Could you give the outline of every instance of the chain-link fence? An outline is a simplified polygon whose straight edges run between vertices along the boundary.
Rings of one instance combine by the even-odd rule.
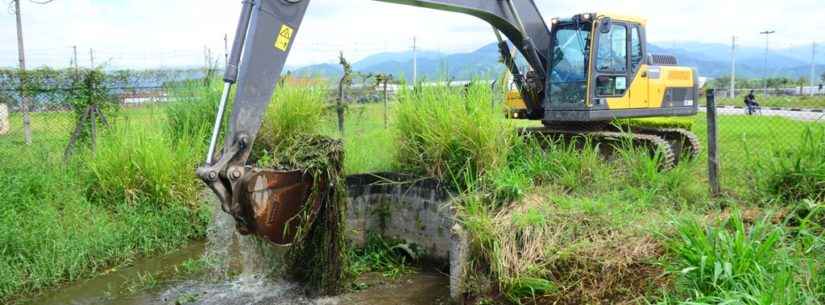
[[[0,96],[6,97],[0,103],[0,143],[13,144],[24,144],[26,140],[26,129],[30,129],[30,136],[33,144],[48,142],[53,143],[66,143],[77,125],[79,117],[83,114],[85,104],[79,104],[71,99],[77,88],[61,88],[27,92],[25,98],[21,97],[21,91],[16,88],[0,88]],[[113,100],[109,101],[120,111],[167,102],[172,100],[165,87],[119,87],[106,89],[107,95]],[[28,105],[28,114],[23,108],[24,103]],[[26,114],[28,115],[28,128],[25,123]]]
[[[746,197],[768,192],[783,196],[788,192],[797,192],[800,184],[812,182],[821,188],[823,181],[818,181],[823,173],[808,171],[821,171],[825,160],[825,111],[821,109],[810,109],[767,107],[752,104],[748,106],[734,108],[720,105],[714,108],[715,121],[709,116],[697,117],[696,131],[707,143],[713,140],[708,131],[715,124],[718,153],[719,184],[722,190]],[[718,92],[713,99],[709,91],[708,104],[715,103],[719,98]],[[711,108],[703,107],[702,111],[708,112]],[[714,174],[710,173],[712,183]],[[714,160],[712,155],[708,158]]]
[[[169,88],[204,79],[211,74],[207,70],[105,71],[97,69],[70,69],[56,70],[44,68],[26,71],[0,69],[0,145],[21,145],[30,142],[34,145],[46,143],[65,146],[74,134],[83,133],[83,121],[92,119],[108,125],[107,116],[122,113],[143,113],[138,111],[128,111],[128,109],[172,101]]]

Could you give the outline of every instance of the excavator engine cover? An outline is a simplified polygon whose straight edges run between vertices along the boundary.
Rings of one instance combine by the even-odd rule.
[[[289,245],[300,239],[301,229],[313,222],[322,204],[322,199],[326,197],[320,195],[312,196],[314,183],[311,175],[301,170],[294,170],[288,171],[264,169],[254,169],[242,179],[237,202],[240,206],[241,213],[247,228],[239,228],[240,232],[247,234],[255,234],[277,245]],[[322,182],[322,189],[318,192],[322,194],[327,192]]]

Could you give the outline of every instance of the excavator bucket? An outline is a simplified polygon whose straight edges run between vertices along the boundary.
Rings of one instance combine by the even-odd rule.
[[[300,170],[287,171],[264,169],[252,169],[241,181],[237,203],[240,207],[244,220],[245,228],[239,228],[240,233],[255,234],[277,245],[287,246],[299,239],[303,229],[313,222],[322,204],[323,196],[319,194],[327,193],[323,188],[313,195],[313,178],[307,173]]]

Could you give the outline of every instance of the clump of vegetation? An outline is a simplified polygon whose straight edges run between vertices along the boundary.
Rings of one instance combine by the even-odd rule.
[[[398,96],[399,103],[396,122],[398,150],[397,160],[402,169],[438,178],[442,180],[452,182],[459,188],[467,188],[467,178],[480,177],[489,171],[506,164],[506,159],[514,140],[515,134],[513,127],[502,115],[500,109],[491,109],[489,102],[492,98],[491,89],[481,84],[472,84],[464,88],[453,88],[446,86],[420,86],[410,90],[403,87]]]
[[[111,90],[108,86],[112,84],[112,76],[105,74],[101,69],[92,69],[90,70],[85,70],[74,78],[68,99],[74,110],[76,119],[75,141],[82,143],[86,143],[91,139],[92,131],[92,124],[98,125],[107,123],[120,108],[118,100],[111,94]]]
[[[60,283],[82,279],[102,270],[128,261],[138,255],[169,251],[205,234],[211,207],[197,203],[191,196],[192,186],[197,183],[191,173],[194,164],[178,159],[187,154],[175,151],[174,147],[159,147],[154,144],[142,147],[146,142],[163,141],[151,139],[163,133],[145,131],[141,134],[122,129],[116,131],[121,139],[112,139],[108,133],[102,137],[98,158],[76,158],[66,166],[48,146],[31,147],[30,153],[20,155],[12,150],[0,149],[0,159],[14,161],[0,163],[0,182],[3,186],[0,202],[13,203],[0,211],[0,238],[3,242],[0,252],[0,301],[24,293],[37,291]],[[105,168],[106,174],[89,169],[87,162],[94,162],[98,169]],[[135,159],[115,158],[120,152]],[[112,145],[109,141],[118,141],[119,145]],[[119,185],[124,180],[128,185]],[[82,151],[86,155],[92,152]]]
[[[668,248],[677,257],[671,271],[676,277],[676,289],[662,303],[675,303],[669,299],[677,299],[694,303],[723,304],[807,304],[816,303],[822,287],[818,281],[822,280],[821,263],[806,259],[806,255],[797,251],[820,251],[809,248],[799,248],[796,240],[790,239],[787,231],[781,226],[773,224],[772,214],[762,218],[747,221],[741,212],[737,212],[717,224],[704,225],[694,220],[681,220],[677,225],[677,235],[669,239]]]
[[[291,245],[286,258],[287,270],[293,278],[305,284],[308,293],[315,295],[338,295],[346,286],[348,263],[344,232],[346,208],[346,188],[343,172],[343,146],[341,142],[319,135],[324,113],[324,107],[326,92],[322,87],[296,87],[282,86],[276,93],[266,113],[256,144],[256,153],[255,157],[258,166],[272,168],[302,170],[310,175],[314,182],[308,203],[298,215],[302,223],[297,234],[299,241]],[[314,211],[312,202],[321,201],[320,211]]]
[[[298,215],[302,224],[297,234],[302,239],[291,246],[287,254],[287,270],[293,278],[305,284],[309,295],[336,295],[341,293],[346,286],[348,263],[345,238],[346,214],[346,186],[342,170],[343,164],[343,147],[341,142],[322,137],[297,137],[295,146],[271,152],[276,156],[288,156],[288,163],[278,163],[275,167],[304,170],[310,174],[314,182],[308,203]],[[321,201],[321,206],[313,223],[314,212],[312,202]]]
[[[167,118],[165,130],[171,140],[175,142],[182,139],[190,139],[200,143],[208,143],[211,130],[215,120],[222,91],[221,87],[211,86],[204,86],[201,81],[185,81],[170,87],[173,96],[175,96],[176,100],[163,108]],[[227,105],[227,109],[231,109],[231,105]],[[229,116],[225,116],[225,120]]]
[[[188,137],[179,139],[176,144],[163,135],[162,131],[137,124],[127,124],[110,129],[101,139],[96,153],[85,161],[90,171],[91,177],[88,192],[91,198],[100,201],[113,201],[130,203],[141,202],[151,202],[158,205],[165,205],[181,203],[196,204],[198,195],[201,190],[201,183],[192,176],[193,169],[200,159],[205,146]]]
[[[770,159],[762,160],[759,166],[762,172],[760,176],[765,189],[768,193],[777,197],[781,200],[797,202],[806,199],[817,201],[825,201],[825,128],[807,128],[802,135],[802,141],[796,146],[786,150],[781,150]]]
[[[384,238],[377,234],[369,233],[365,245],[360,248],[351,248],[350,259],[351,257],[350,272],[354,275],[358,275],[367,272],[382,272],[383,276],[394,277],[409,271],[409,266],[416,257],[409,257],[418,253],[407,253],[403,241],[392,240]]]
[[[536,186],[547,185],[553,185],[570,192],[583,191],[593,192],[595,188],[601,188],[605,186],[594,182],[606,180],[610,174],[610,168],[600,155],[596,146],[591,143],[588,139],[583,137],[569,143],[565,143],[558,139],[553,139],[540,136],[515,139],[512,149],[508,153],[506,165],[493,170],[485,176],[485,186],[500,201],[509,202],[521,199],[528,192]]]
[[[620,225],[610,206],[601,202],[577,200],[553,202],[549,197],[533,195],[502,209],[493,210],[482,200],[475,197],[464,203],[462,219],[475,245],[476,258],[483,268],[490,268],[487,272],[499,287],[491,290],[500,291],[504,298],[516,303],[528,300],[551,304],[576,304],[599,303],[609,300],[617,303],[635,300],[656,287],[654,277],[661,272],[655,264],[655,258],[661,253],[659,244],[639,229]],[[473,272],[477,277],[486,272]],[[474,287],[486,291],[490,287]]]
[[[283,151],[300,144],[295,141],[305,140],[305,135],[318,135],[323,125],[326,111],[327,91],[324,86],[294,86],[284,85],[277,89],[272,100],[267,109],[260,130],[256,139],[257,151],[266,150],[270,152]],[[272,156],[276,155],[271,153],[263,153]],[[277,154],[278,157],[283,157],[283,154]]]

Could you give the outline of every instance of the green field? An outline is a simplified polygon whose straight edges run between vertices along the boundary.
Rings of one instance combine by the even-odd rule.
[[[614,160],[604,161],[593,147],[582,151],[562,144],[539,145],[510,136],[523,122],[504,122],[499,110],[489,110],[488,89],[478,87],[463,95],[446,88],[434,88],[420,96],[408,93],[390,104],[386,129],[383,104],[350,105],[345,119],[345,170],[347,174],[400,170],[437,175],[453,183],[462,195],[457,206],[460,220],[471,235],[474,265],[479,267],[469,288],[482,304],[532,302],[540,304],[681,304],[817,304],[825,302],[825,203],[819,190],[825,189],[825,132],[821,123],[806,123],[771,117],[721,116],[719,122],[723,193],[718,199],[708,195],[706,156],[666,172],[657,171],[655,159],[626,146]],[[33,115],[34,145],[23,146],[20,117],[12,117],[12,134],[0,137],[0,202],[15,203],[0,214],[0,240],[8,242],[0,250],[0,300],[93,275],[142,255],[162,252],[203,237],[209,211],[197,198],[202,188],[192,173],[203,155],[215,93],[212,89],[186,104],[127,109],[112,118],[114,129],[103,132],[95,155],[84,149],[67,166],[61,163],[62,150],[71,128],[71,113]],[[338,138],[335,115],[328,112],[321,116],[318,132]],[[702,117],[682,119],[705,141],[706,120]],[[807,142],[802,139],[807,129],[815,130]]]

